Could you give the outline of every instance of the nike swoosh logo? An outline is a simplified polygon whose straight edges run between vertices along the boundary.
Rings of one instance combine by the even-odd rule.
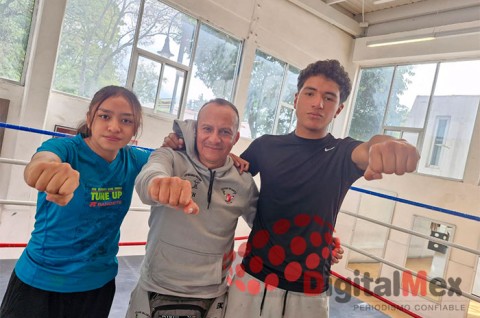
[[[329,148],[324,148],[324,151],[327,152],[332,150],[336,147],[333,147]]]

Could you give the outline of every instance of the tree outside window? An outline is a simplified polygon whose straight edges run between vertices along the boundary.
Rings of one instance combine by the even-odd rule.
[[[0,77],[17,82],[21,82],[24,69],[25,60],[34,8],[35,0],[27,0],[25,1],[0,1],[0,57]]]
[[[296,91],[296,80],[299,74],[299,70],[267,54],[257,50],[248,92],[248,96],[245,114],[244,115],[242,125],[244,129],[242,136],[252,137],[253,139],[265,134],[282,134],[290,132],[295,125],[295,118],[293,106],[294,95]]]
[[[100,88],[107,85],[125,85],[138,15],[140,0],[72,0],[67,3],[63,25],[53,87],[57,90],[79,96],[89,98]]]
[[[193,64],[193,71],[189,86],[186,106],[183,118],[196,118],[199,110],[202,105],[209,100],[215,98],[223,98],[233,102],[235,85],[238,74],[240,56],[242,47],[240,41],[207,25],[201,23]]]
[[[349,135],[353,138],[364,141],[366,141],[374,135],[381,132],[383,117],[385,112],[394,69],[393,67],[381,67],[379,68],[362,69],[360,72],[360,78],[356,93],[353,116],[352,116]]]
[[[214,97],[221,97],[232,101],[238,73],[241,48],[241,41],[227,35],[158,0],[70,0],[67,4],[55,74],[54,89],[82,97],[91,98],[96,90],[104,86],[112,84],[131,87],[147,111],[168,118],[194,118],[200,105]]]

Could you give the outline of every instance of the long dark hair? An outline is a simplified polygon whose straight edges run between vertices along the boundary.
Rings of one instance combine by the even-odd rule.
[[[142,125],[142,108],[140,103],[138,99],[134,93],[126,88],[118,86],[111,85],[102,88],[96,92],[90,103],[89,108],[87,114],[90,119],[89,124],[85,121],[80,124],[78,128],[78,133],[82,134],[84,138],[91,136],[91,130],[87,127],[90,126],[91,127],[95,117],[97,111],[102,103],[106,100],[111,97],[121,96],[125,98],[128,102],[132,108],[134,120],[134,135],[137,136],[140,129]]]

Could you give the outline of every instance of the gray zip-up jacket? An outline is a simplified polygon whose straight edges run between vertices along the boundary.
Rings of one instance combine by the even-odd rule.
[[[143,202],[152,206],[149,221],[150,228],[147,241],[146,254],[141,268],[140,285],[145,290],[174,296],[204,298],[218,297],[226,292],[226,277],[232,261],[231,254],[233,250],[235,230],[239,216],[243,216],[251,228],[255,213],[258,196],[258,190],[249,172],[240,174],[234,166],[232,160],[229,156],[224,166],[212,171],[200,163],[195,148],[195,121],[188,120],[174,122],[174,131],[185,139],[186,151],[176,151],[169,148],[161,148],[153,152],[148,161],[136,179],[136,190]],[[191,181],[193,199],[200,209],[199,215],[191,215],[151,200],[148,194],[148,186],[151,180],[158,177],[171,177],[175,176]]]

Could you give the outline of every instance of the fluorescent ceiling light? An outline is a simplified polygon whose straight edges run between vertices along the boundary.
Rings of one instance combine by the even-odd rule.
[[[331,5],[342,2],[344,2],[347,0],[327,0],[324,2],[328,5]]]
[[[414,37],[410,37],[397,39],[378,41],[367,42],[367,47],[378,47],[385,46],[402,44],[409,43],[421,42],[433,40],[436,38],[432,35],[428,36]]]
[[[386,3],[396,1],[394,0],[377,0],[372,3],[375,5]]]

